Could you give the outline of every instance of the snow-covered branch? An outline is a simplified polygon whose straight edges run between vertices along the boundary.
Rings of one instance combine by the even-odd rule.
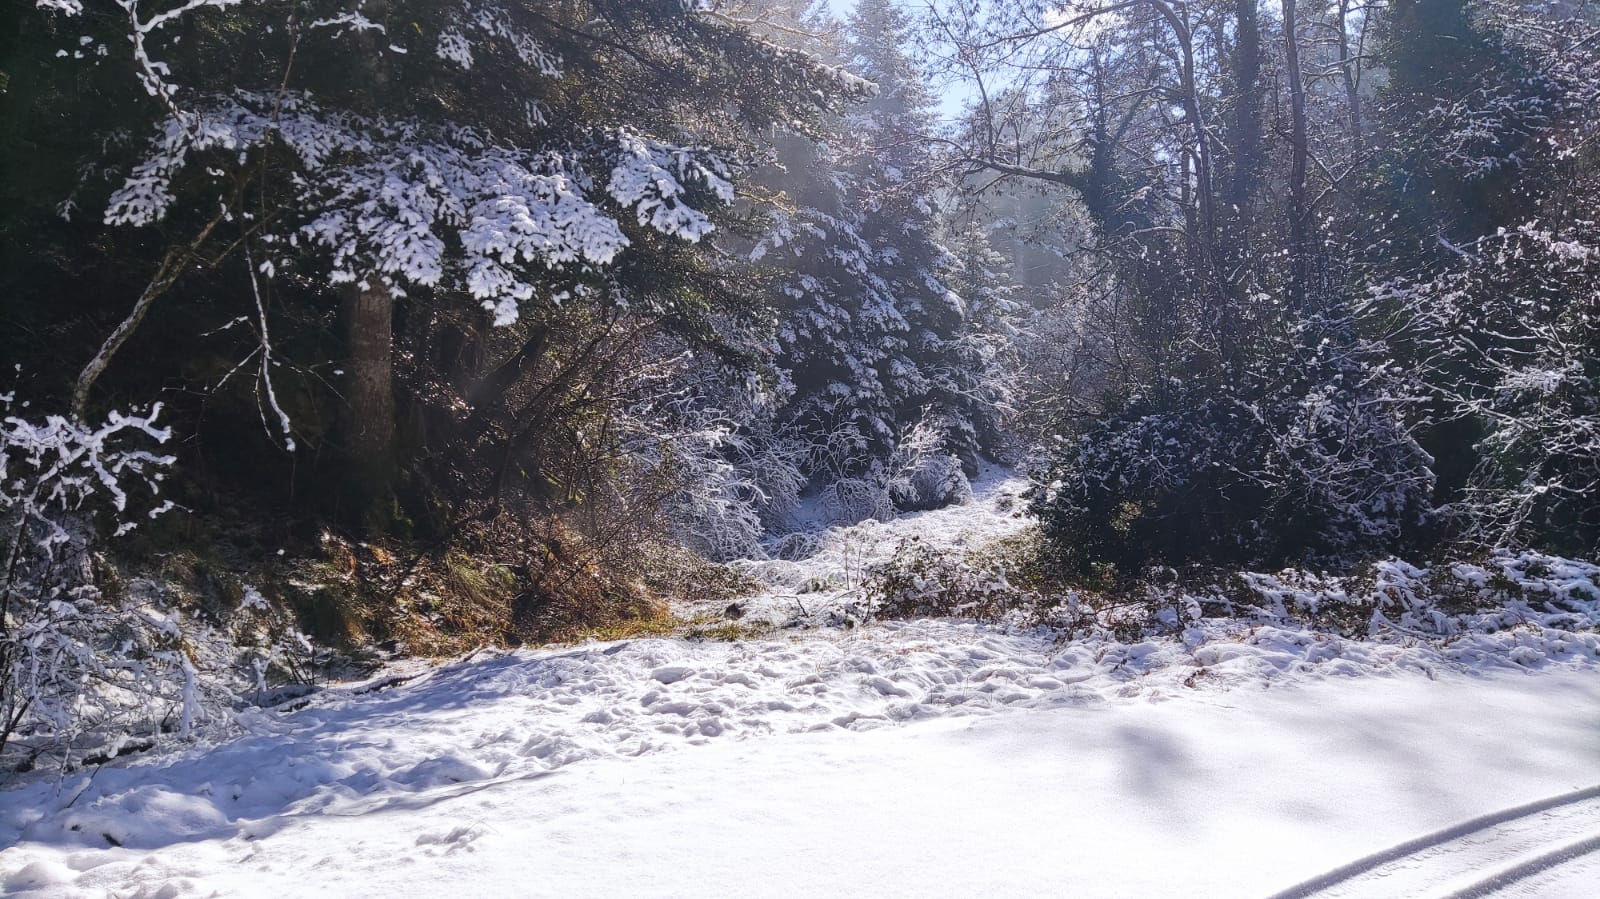
[[[307,243],[328,252],[331,283],[347,283],[374,276],[398,286],[456,287],[479,299],[501,325],[511,323],[550,269],[594,269],[612,264],[630,243],[611,202],[635,212],[640,225],[689,241],[699,240],[714,228],[707,213],[690,202],[728,203],[734,196],[725,165],[711,152],[625,133],[593,136],[587,146],[565,151],[529,151],[493,143],[474,130],[326,111],[308,97],[292,93],[282,98],[240,92],[179,118],[169,118],[148,156],[112,196],[104,217],[109,224],[148,225],[162,219],[175,201],[172,181],[205,153],[226,152],[243,158],[276,144],[287,147],[304,176],[293,179],[298,217],[285,230],[264,235],[261,242],[287,253]],[[604,193],[589,173],[594,166],[610,167]]]

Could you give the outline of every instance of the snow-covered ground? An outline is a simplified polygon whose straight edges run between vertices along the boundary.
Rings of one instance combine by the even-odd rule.
[[[1331,896],[1482,895],[1595,896],[1600,864],[1600,635],[1532,626],[1433,640],[1352,641],[1287,625],[1201,620],[1172,636],[1129,643],[951,621],[884,622],[851,629],[797,628],[742,643],[648,639],[531,652],[483,653],[434,668],[420,664],[312,696],[294,710],[259,713],[241,739],[14,786],[0,795],[0,894],[36,897],[365,896]],[[1013,531],[1016,480],[999,472],[980,482],[972,505],[826,535],[803,578],[835,585],[819,592],[786,592],[793,570],[765,562],[774,590],[751,607],[771,610],[848,590],[838,580],[912,536],[948,547]]]

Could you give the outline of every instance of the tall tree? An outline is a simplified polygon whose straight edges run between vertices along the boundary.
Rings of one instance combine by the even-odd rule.
[[[816,448],[806,464],[806,475],[840,501],[842,517],[889,514],[891,482],[905,482],[894,469],[905,436],[922,421],[937,434],[935,456],[960,459],[970,470],[994,443],[990,359],[979,330],[998,310],[975,307],[949,286],[959,261],[937,242],[940,212],[935,203],[947,191],[925,139],[932,129],[931,101],[921,73],[909,54],[914,22],[900,6],[880,0],[859,3],[833,50],[839,62],[875,84],[876,93],[835,120],[827,141],[790,140],[781,144],[781,168],[766,180],[793,204],[778,213],[772,230],[753,248],[753,259],[776,272],[785,310],[777,328],[777,363],[788,379],[787,399],[778,414],[789,433],[799,434]],[[937,504],[955,494],[917,496],[901,489],[899,506]]]
[[[619,316],[695,342],[715,342],[714,316],[759,314],[744,285],[716,273],[716,253],[704,238],[728,218],[736,171],[775,123],[803,122],[866,92],[866,82],[773,43],[707,10],[626,0],[558,5],[489,0],[442,4],[249,1],[159,8],[131,1],[109,18],[75,3],[41,3],[28,17],[62,31],[73,21],[103,40],[93,58],[59,60],[44,81],[65,86],[86,67],[105,88],[94,95],[53,87],[27,94],[28,116],[59,97],[74,111],[120,102],[122,139],[108,142],[112,155],[60,160],[72,170],[94,162],[74,198],[81,216],[118,227],[101,240],[159,246],[157,269],[88,366],[77,405],[133,389],[130,377],[110,382],[99,373],[130,371],[118,351],[129,336],[142,347],[162,345],[203,291],[223,285],[243,306],[208,310],[202,318],[256,332],[248,360],[257,375],[252,397],[281,447],[294,450],[332,442],[341,452],[313,454],[325,484],[355,486],[321,493],[343,498],[347,519],[383,528],[402,504],[411,518],[429,502],[403,484],[437,461],[440,439],[479,449],[494,470],[549,484],[551,458],[514,457],[529,444],[510,416],[555,413],[547,400],[579,380],[545,381],[592,352],[548,339],[550,326],[564,319],[611,329]],[[396,363],[443,355],[427,344],[454,340],[454,371],[396,383]],[[331,347],[318,329],[342,290],[346,339]],[[32,294],[45,284],[49,255],[14,276]],[[505,478],[461,477],[457,488],[505,487]],[[340,428],[328,428],[314,408],[347,408]],[[343,375],[330,382],[295,362],[318,363]],[[563,423],[549,416],[533,424],[538,434],[560,433]],[[284,355],[288,347],[329,354],[306,360]],[[118,261],[125,273],[140,267],[136,254]],[[11,209],[11,223],[37,210]]]

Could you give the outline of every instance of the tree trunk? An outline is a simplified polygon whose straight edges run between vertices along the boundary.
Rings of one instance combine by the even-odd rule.
[[[1292,308],[1304,310],[1306,302],[1311,265],[1310,213],[1307,192],[1308,151],[1306,97],[1300,63],[1297,33],[1297,0],[1283,0],[1287,76],[1290,90],[1291,118],[1291,167],[1289,188],[1290,268],[1289,296]]]
[[[369,534],[384,534],[394,522],[396,508],[394,499],[396,411],[393,384],[393,293],[377,272],[358,262],[355,272],[358,280],[339,289],[348,355],[344,387],[348,410],[342,428],[345,476],[340,517],[350,526]],[[352,55],[351,63],[365,80],[374,102],[381,104],[390,87],[390,54],[381,49],[388,41],[380,30],[360,29],[347,38],[359,52]],[[367,0],[361,11],[370,20],[391,29],[389,0]]]
[[[1230,179],[1228,186],[1228,212],[1236,231],[1231,237],[1237,263],[1249,256],[1249,232],[1252,226],[1252,203],[1261,163],[1260,150],[1262,128],[1261,39],[1258,17],[1257,0],[1236,0],[1237,37],[1233,61],[1236,101],[1232,139]]]
[[[1352,53],[1349,39],[1348,24],[1349,0],[1340,0],[1336,23],[1341,72],[1346,95],[1349,130],[1355,154],[1358,158],[1364,149],[1363,128],[1359,80],[1360,62]],[[1362,27],[1364,32],[1366,26],[1364,18]]]
[[[1196,53],[1187,7],[1176,8],[1165,0],[1146,0],[1168,24],[1177,42],[1181,101],[1188,127],[1190,143],[1183,157],[1193,181],[1193,195],[1185,195],[1186,216],[1192,208],[1193,219],[1189,224],[1192,270],[1202,284],[1199,299],[1200,313],[1208,326],[1214,330],[1218,349],[1218,359],[1224,366],[1232,366],[1240,339],[1237,313],[1220,270],[1217,239],[1216,199],[1212,146],[1214,138],[1204,118],[1196,70]],[[1189,177],[1184,180],[1187,194]]]
[[[392,336],[393,299],[388,287],[375,276],[368,276],[367,282],[343,287],[343,307],[348,351],[346,397],[348,403],[344,439],[347,456],[347,519],[359,528],[381,532],[393,517],[393,487],[395,417]]]
[[[1207,270],[1214,266],[1215,235],[1214,192],[1211,145],[1212,138],[1204,120],[1198,90],[1193,34],[1185,18],[1164,0],[1148,0],[1169,25],[1178,43],[1180,70],[1180,99],[1193,143],[1189,149],[1193,159],[1194,195],[1199,233],[1195,236]]]

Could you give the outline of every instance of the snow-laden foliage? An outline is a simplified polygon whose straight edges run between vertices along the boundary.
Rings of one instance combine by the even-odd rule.
[[[752,384],[733,386],[718,382],[714,366],[688,352],[672,355],[656,346],[665,363],[640,366],[625,373],[632,402],[612,426],[619,441],[619,452],[634,481],[653,481],[658,495],[654,501],[673,537],[702,556],[717,561],[766,558],[766,534],[788,528],[807,478],[802,472],[807,446],[793,434],[782,431],[772,417],[773,398]]]
[[[728,363],[714,378],[744,379],[765,360],[748,334],[770,325],[768,295],[713,242],[734,220],[735,184],[777,129],[811,134],[822,116],[873,92],[863,79],[764,37],[701,3],[599,0],[557,5],[526,0],[367,3],[266,0],[99,0],[24,5],[60,27],[60,12],[76,13],[95,58],[38,51],[38,90],[15,95],[35,122],[85,122],[64,159],[42,167],[64,176],[39,187],[62,212],[92,210],[105,226],[106,267],[74,265],[75,251],[45,253],[25,278],[62,266],[95,271],[106,283],[146,285],[129,314],[111,290],[82,319],[121,321],[77,380],[73,406],[84,409],[124,383],[101,373],[135,373],[120,349],[129,338],[158,348],[156,382],[187,385],[177,428],[224,420],[254,399],[279,445],[320,461],[283,472],[298,505],[360,529],[459,534],[457,507],[580,506],[598,501],[629,466],[614,463],[615,433],[593,423],[614,421],[636,397],[604,392],[622,362],[650,367],[662,360],[631,353],[654,336],[686,341]],[[223,465],[223,491],[253,492],[272,475],[246,463]],[[219,369],[209,355],[245,330],[244,322],[262,338]],[[231,373],[257,359],[266,396],[243,397]],[[36,201],[7,216],[7,227],[29,228],[47,207]],[[243,319],[211,313],[244,298]],[[186,444],[203,455],[216,431]]]
[[[927,412],[940,427],[943,449],[971,463],[994,425],[987,417],[1000,390],[993,378],[995,351],[966,302],[946,285],[937,268],[949,268],[954,260],[915,231],[911,236],[877,233],[870,219],[858,213],[836,216],[808,207],[792,215],[782,215],[752,254],[762,264],[789,270],[780,281],[788,312],[778,331],[779,362],[789,370],[796,389],[784,416],[811,435],[820,448],[810,472],[824,478],[858,477],[876,462],[888,464],[900,438]],[[907,240],[919,243],[930,255],[908,272]]]
[[[925,416],[900,437],[889,460],[889,494],[895,508],[900,511],[916,511],[934,509],[971,500],[973,492],[961,460],[947,451],[946,440],[953,426],[935,416]]]
[[[1428,99],[1418,105],[1415,121],[1405,123],[1423,137],[1401,134],[1396,144],[1425,144],[1431,163],[1470,181],[1526,170],[1552,151],[1569,156],[1579,152],[1596,127],[1590,114],[1600,96],[1600,77],[1595,74],[1600,63],[1600,23],[1591,9],[1573,8],[1560,3],[1532,4],[1506,0],[1478,0],[1469,4],[1438,7],[1451,11],[1434,24],[1438,42],[1421,53],[1470,39],[1470,48],[1462,48],[1456,60],[1422,62],[1435,68],[1430,79],[1402,87]],[[1472,28],[1467,34],[1451,34],[1452,18]],[[1460,78],[1468,71],[1476,78]]]
[[[1513,85],[1489,85],[1470,92],[1467,96],[1450,98],[1452,102],[1431,107],[1415,126],[1429,136],[1429,143],[1438,153],[1438,160],[1466,179],[1483,179],[1522,165],[1529,154],[1527,146],[1568,113],[1543,85],[1531,80]]]
[[[680,541],[712,560],[761,559],[767,555],[762,544],[770,522],[787,514],[803,480],[794,448],[777,441],[755,441],[724,420],[662,442],[666,454],[659,464],[670,466],[679,485],[670,498],[670,515]]]
[[[1600,533],[1593,511],[1600,496],[1600,356],[1600,310],[1581,298],[1600,287],[1600,237],[1591,221],[1531,223],[1478,240],[1456,265],[1427,280],[1390,282],[1374,290],[1374,307],[1395,309],[1410,337],[1429,349],[1429,375],[1449,415],[1481,423],[1477,465],[1461,499],[1448,510],[1473,540],[1489,546],[1514,546],[1530,541]]]
[[[981,559],[947,551],[919,541],[908,541],[886,562],[874,566],[863,591],[870,615],[881,618],[905,618],[946,617],[1003,620],[1013,613],[1036,607],[1039,601],[1038,596],[1011,583],[1007,576],[1005,563],[996,559]]]
[[[1150,559],[1346,563],[1464,534],[1481,548],[1539,546],[1582,555],[1596,547],[1593,450],[1594,250],[1599,22],[1588,5],[1418,0],[1375,7],[1289,5],[1269,21],[1251,3],[1194,12],[1166,4],[1084,7],[1041,29],[1048,4],[933,4],[934,45],[949,52],[948,73],[980,89],[973,111],[950,135],[979,205],[996,179],[1027,182],[1089,223],[1081,234],[1068,213],[1037,212],[1037,228],[1059,227],[1075,261],[1058,303],[1022,343],[1027,430],[1045,438],[1063,435],[1046,456],[1037,508],[1061,555],[1135,571]]]
[[[885,471],[881,462],[874,460],[870,468],[858,475],[841,477],[829,481],[818,491],[818,504],[824,524],[837,526],[870,521],[886,521],[894,516],[895,510]]]
[[[996,362],[1008,311],[997,295],[979,289],[971,299],[954,289],[965,270],[961,260],[940,243],[938,196],[950,186],[941,180],[931,150],[917,138],[930,124],[931,101],[905,43],[912,25],[904,12],[882,2],[861,4],[829,51],[877,84],[876,95],[834,120],[828,141],[779,140],[776,166],[759,180],[782,196],[748,258],[771,275],[782,313],[775,334],[776,361],[793,387],[777,417],[783,428],[811,444],[805,469],[827,521],[852,523],[959,499],[965,476],[949,468],[975,471],[979,454],[994,451],[997,417],[992,407],[1004,396]],[[928,458],[945,457],[909,480],[900,442],[914,433],[937,446],[906,450]]]
[[[174,201],[172,180],[218,153],[247,157],[283,145],[299,164],[293,215],[283,228],[265,232],[260,239],[288,260],[306,243],[328,253],[332,284],[378,276],[396,285],[463,289],[493,312],[497,324],[509,324],[550,269],[599,267],[611,264],[630,242],[616,219],[620,211],[634,212],[640,224],[692,242],[712,231],[710,219],[690,202],[727,203],[733,198],[724,163],[706,150],[671,145],[627,133],[593,135],[587,146],[566,151],[526,151],[491,143],[471,128],[431,126],[418,121],[374,119],[326,109],[302,95],[271,96],[241,93],[167,119],[154,150],[111,197],[105,216],[107,224],[150,225],[164,218]],[[588,173],[609,172],[602,183]]]
[[[1414,540],[1429,518],[1434,480],[1431,457],[1415,442],[1404,413],[1419,402],[1414,387],[1360,345],[1324,340],[1293,381],[1268,387],[1173,385],[1165,395],[1138,398],[1100,420],[1093,428],[1049,452],[1032,499],[1046,535],[1085,568],[1107,561],[1127,575],[1151,562],[1178,563],[1200,559],[1241,562],[1355,559]]]
[[[507,8],[499,4],[486,2],[467,2],[462,4],[458,25],[441,31],[435,52],[438,56],[465,69],[471,69],[474,61],[472,34],[481,39],[502,41],[511,46],[520,61],[547,77],[559,77],[562,73],[562,61],[559,55],[547,50],[537,37],[515,24]]]
[[[850,423],[874,439],[886,441],[894,434],[894,410],[903,402],[926,390],[927,378],[913,360],[905,358],[911,326],[880,269],[894,260],[883,253],[890,248],[870,246],[851,222],[809,209],[799,221],[785,217],[756,248],[751,257],[772,265],[780,252],[798,261],[801,271],[780,288],[793,305],[778,333],[787,366],[796,371],[803,384],[797,402],[817,411],[797,411],[797,419],[812,413],[831,422]]]
[[[187,17],[201,10],[223,10],[246,3],[251,0],[185,0],[181,3],[153,11],[139,0],[112,0],[121,12],[105,11],[127,23],[127,32],[136,77],[147,94],[158,99],[170,110],[177,112],[177,102],[181,87],[171,80],[172,68],[167,62],[153,57],[152,52],[160,52],[151,45],[161,43],[164,37],[175,43],[180,38],[171,36],[181,31]],[[37,9],[72,16],[82,16],[86,12],[82,0],[34,0]],[[365,21],[360,16],[352,16],[359,21]]]
[[[140,434],[147,444],[161,444],[171,439],[171,430],[154,424],[162,408],[157,404],[146,414],[110,412],[103,423],[91,426],[61,415],[48,415],[39,421],[21,417],[28,404],[18,404],[14,392],[0,395],[0,475],[0,516],[13,556],[40,554],[48,560],[73,539],[65,520],[93,511],[94,506],[103,502],[117,518],[116,531],[123,534],[139,525],[134,509],[130,508],[130,489],[155,497],[174,457],[157,454],[139,443]],[[145,511],[150,519],[172,507],[168,501]]]
[[[698,181],[721,203],[731,203],[735,196],[725,165],[707,152],[669,145],[623,132],[617,140],[621,158],[611,171],[607,192],[623,207],[636,210],[640,225],[648,225],[660,232],[695,242],[712,231],[714,226],[705,214],[687,205],[687,182]]]
[[[247,586],[225,623],[196,617],[167,586],[142,576],[121,580],[104,555],[111,542],[174,508],[160,493],[174,459],[154,449],[171,440],[171,429],[157,424],[160,404],[143,413],[110,412],[103,422],[89,424],[60,416],[24,417],[25,406],[6,393],[0,399],[0,521],[0,711],[0,749],[21,766],[75,766],[90,756],[104,760],[124,751],[229,728],[237,706],[269,698],[268,690],[300,667],[313,648],[294,626],[255,589]]]
[[[1329,576],[1295,568],[1272,573],[1245,572],[1240,574],[1247,595],[1245,612],[1267,615],[1275,619],[1324,621],[1375,636],[1396,634],[1448,639],[1470,634],[1525,627],[1588,631],[1600,626],[1600,566],[1531,551],[1501,552],[1483,559],[1420,566],[1395,558],[1380,560],[1352,576]]]
[[[1468,34],[1494,51],[1437,67],[1399,96],[1399,113],[1412,95],[1448,96],[1451,108],[1443,120],[1471,132],[1488,122],[1497,135],[1477,157],[1462,157],[1455,131],[1398,145],[1411,154],[1410,196],[1437,210],[1439,221],[1409,224],[1421,246],[1414,266],[1374,265],[1401,274],[1373,279],[1365,311],[1414,362],[1435,395],[1435,408],[1455,442],[1445,462],[1469,474],[1456,475],[1444,511],[1456,534],[1481,548],[1539,547],[1584,554],[1600,546],[1600,408],[1594,400],[1600,377],[1600,310],[1594,301],[1600,286],[1600,206],[1594,141],[1600,132],[1594,104],[1600,93],[1600,23],[1590,10],[1485,1],[1474,5]],[[1455,75],[1455,81],[1436,83],[1440,71]]]

